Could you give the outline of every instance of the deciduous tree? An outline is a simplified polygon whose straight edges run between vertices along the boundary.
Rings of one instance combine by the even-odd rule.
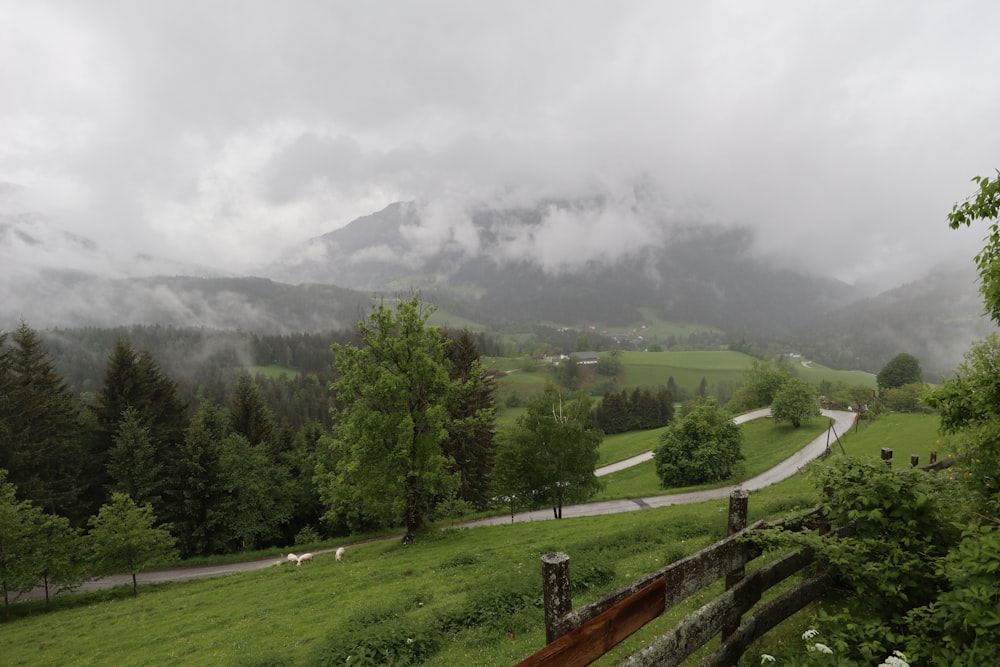
[[[331,384],[338,406],[332,439],[317,479],[322,496],[329,509],[328,518],[336,522],[352,516],[350,523],[368,522],[381,527],[403,524],[410,535],[421,528],[436,500],[447,496],[461,481],[452,471],[454,464],[442,451],[450,426],[449,399],[459,390],[456,382],[450,378],[445,336],[436,328],[426,325],[431,309],[422,305],[417,294],[391,308],[380,302],[368,317],[359,324],[361,346],[335,344],[332,348],[339,378]]]
[[[919,362],[913,355],[904,352],[898,354],[885,365],[875,377],[881,394],[884,395],[888,390],[908,384],[921,382],[922,374]]]
[[[775,394],[771,407],[772,417],[776,420],[789,420],[795,428],[801,427],[802,422],[820,414],[817,390],[813,385],[796,378],[789,378]]]
[[[156,518],[150,505],[137,506],[126,493],[114,493],[109,503],[101,507],[99,514],[91,519],[87,543],[95,573],[106,574],[126,572],[132,576],[133,595],[137,595],[137,574],[153,563],[168,560],[174,557],[175,540],[166,528],[156,526]]]
[[[603,487],[601,480],[594,475],[603,434],[593,425],[591,417],[591,398],[585,393],[579,393],[570,400],[564,401],[556,386],[549,384],[541,395],[527,404],[525,414],[517,419],[515,426],[506,430],[503,437],[502,455],[498,457],[498,466],[503,466],[499,475],[503,488],[499,490],[505,495],[525,499],[532,498],[535,504],[546,504],[551,507],[555,518],[562,518],[563,505],[570,502],[583,502]]]
[[[720,408],[714,398],[696,407],[669,427],[661,437],[660,445],[654,455],[655,468],[662,483],[665,488],[723,480],[729,477],[738,461],[743,459],[741,448],[743,437],[739,426],[734,423],[728,414]]]

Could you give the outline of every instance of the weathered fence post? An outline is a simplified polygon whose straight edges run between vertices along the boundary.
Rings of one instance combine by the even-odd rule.
[[[748,520],[748,502],[749,492],[744,489],[734,489],[730,495],[728,522],[728,535],[733,535],[746,528]],[[722,641],[724,641],[736,631],[739,626],[741,614],[736,612],[722,627]],[[745,565],[727,573],[725,582],[726,590],[730,589],[740,582],[745,576]]]
[[[543,594],[545,615],[546,643],[551,643],[560,636],[558,625],[558,621],[572,610],[571,587],[569,566],[570,558],[566,553],[557,552],[545,554],[541,557],[542,566]]]
[[[881,448],[881,458],[885,463],[888,468],[892,467],[893,450],[890,448]]]
[[[912,467],[914,468],[918,466],[919,462],[919,455],[913,454],[912,454],[910,458],[911,466]]]
[[[937,462],[937,452],[933,450],[930,454],[930,463],[933,464]]]

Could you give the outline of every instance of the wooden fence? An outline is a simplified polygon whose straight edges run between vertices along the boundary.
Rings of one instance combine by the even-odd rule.
[[[746,527],[748,493],[739,489],[730,495],[728,537],[691,555],[670,564],[584,606],[572,611],[568,555],[547,553],[542,559],[542,572],[547,645],[521,662],[518,667],[589,665],[640,628],[695,593],[725,577],[726,591],[679,622],[675,627],[620,664],[630,666],[677,666],[718,634],[722,634],[722,645],[701,663],[703,667],[734,666],[752,642],[823,594],[829,584],[829,577],[820,568],[815,575],[791,587],[755,609],[765,592],[813,563],[812,556],[794,550],[744,576],[745,565],[761,555],[760,549],[745,538],[750,531],[779,526],[794,530],[818,530],[822,535],[831,532],[823,520],[820,507],[788,520],[772,522],[760,521]],[[951,460],[936,461],[936,455],[925,469],[941,469],[951,464]],[[892,452],[883,450],[883,460],[891,466]],[[744,614],[753,609],[753,614],[743,619]],[[911,457],[911,465],[916,467],[917,461]]]

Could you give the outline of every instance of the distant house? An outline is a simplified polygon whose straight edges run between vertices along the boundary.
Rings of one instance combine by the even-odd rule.
[[[581,352],[577,352],[572,355],[576,357],[577,364],[584,365],[588,365],[597,364],[599,360],[599,356],[598,353],[591,351],[585,351]]]

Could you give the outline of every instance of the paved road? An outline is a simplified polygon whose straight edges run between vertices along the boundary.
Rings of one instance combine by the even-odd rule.
[[[738,485],[692,492],[671,494],[642,498],[606,501],[563,507],[563,518],[592,516],[728,498],[732,490],[739,488],[754,490],[766,487],[794,475],[806,464],[821,455],[834,441],[834,435],[828,430],[783,462],[759,475]],[[140,573],[137,577],[138,584],[145,584],[195,579],[256,570],[274,566],[279,562],[279,558],[272,558],[221,565],[170,569]],[[509,515],[498,516],[463,523],[458,526],[468,528],[509,523],[550,520],[554,517],[551,508]],[[80,593],[131,584],[131,575],[114,575],[86,583],[78,589]],[[836,434],[845,434],[854,423],[855,412],[822,410],[822,414],[833,419]],[[652,459],[653,453],[648,452],[618,463],[603,467],[594,472],[599,475],[605,475]],[[741,423],[769,415],[769,408],[737,416],[734,421]],[[41,590],[36,590],[20,599],[42,597]],[[313,551],[318,554],[333,552],[337,547]],[[393,535],[380,539],[395,539],[401,536]],[[285,562],[281,567],[296,567]],[[350,559],[350,548],[346,555]]]
[[[793,475],[809,462],[818,457],[834,442],[834,435],[828,430],[790,457],[772,468],[738,485],[698,491],[632,499],[605,501],[564,507],[562,512],[563,518],[581,517],[615,513],[728,498],[733,489],[740,488],[751,490],[760,489],[785,479]],[[515,514],[513,518],[509,515],[486,518],[466,523],[465,527],[548,520],[554,517],[550,508]],[[835,433],[844,434],[854,424],[855,412],[823,410],[822,414],[833,419]],[[768,415],[770,411],[765,409],[737,417],[736,422],[740,423]],[[651,452],[634,458],[646,457],[651,458]]]

